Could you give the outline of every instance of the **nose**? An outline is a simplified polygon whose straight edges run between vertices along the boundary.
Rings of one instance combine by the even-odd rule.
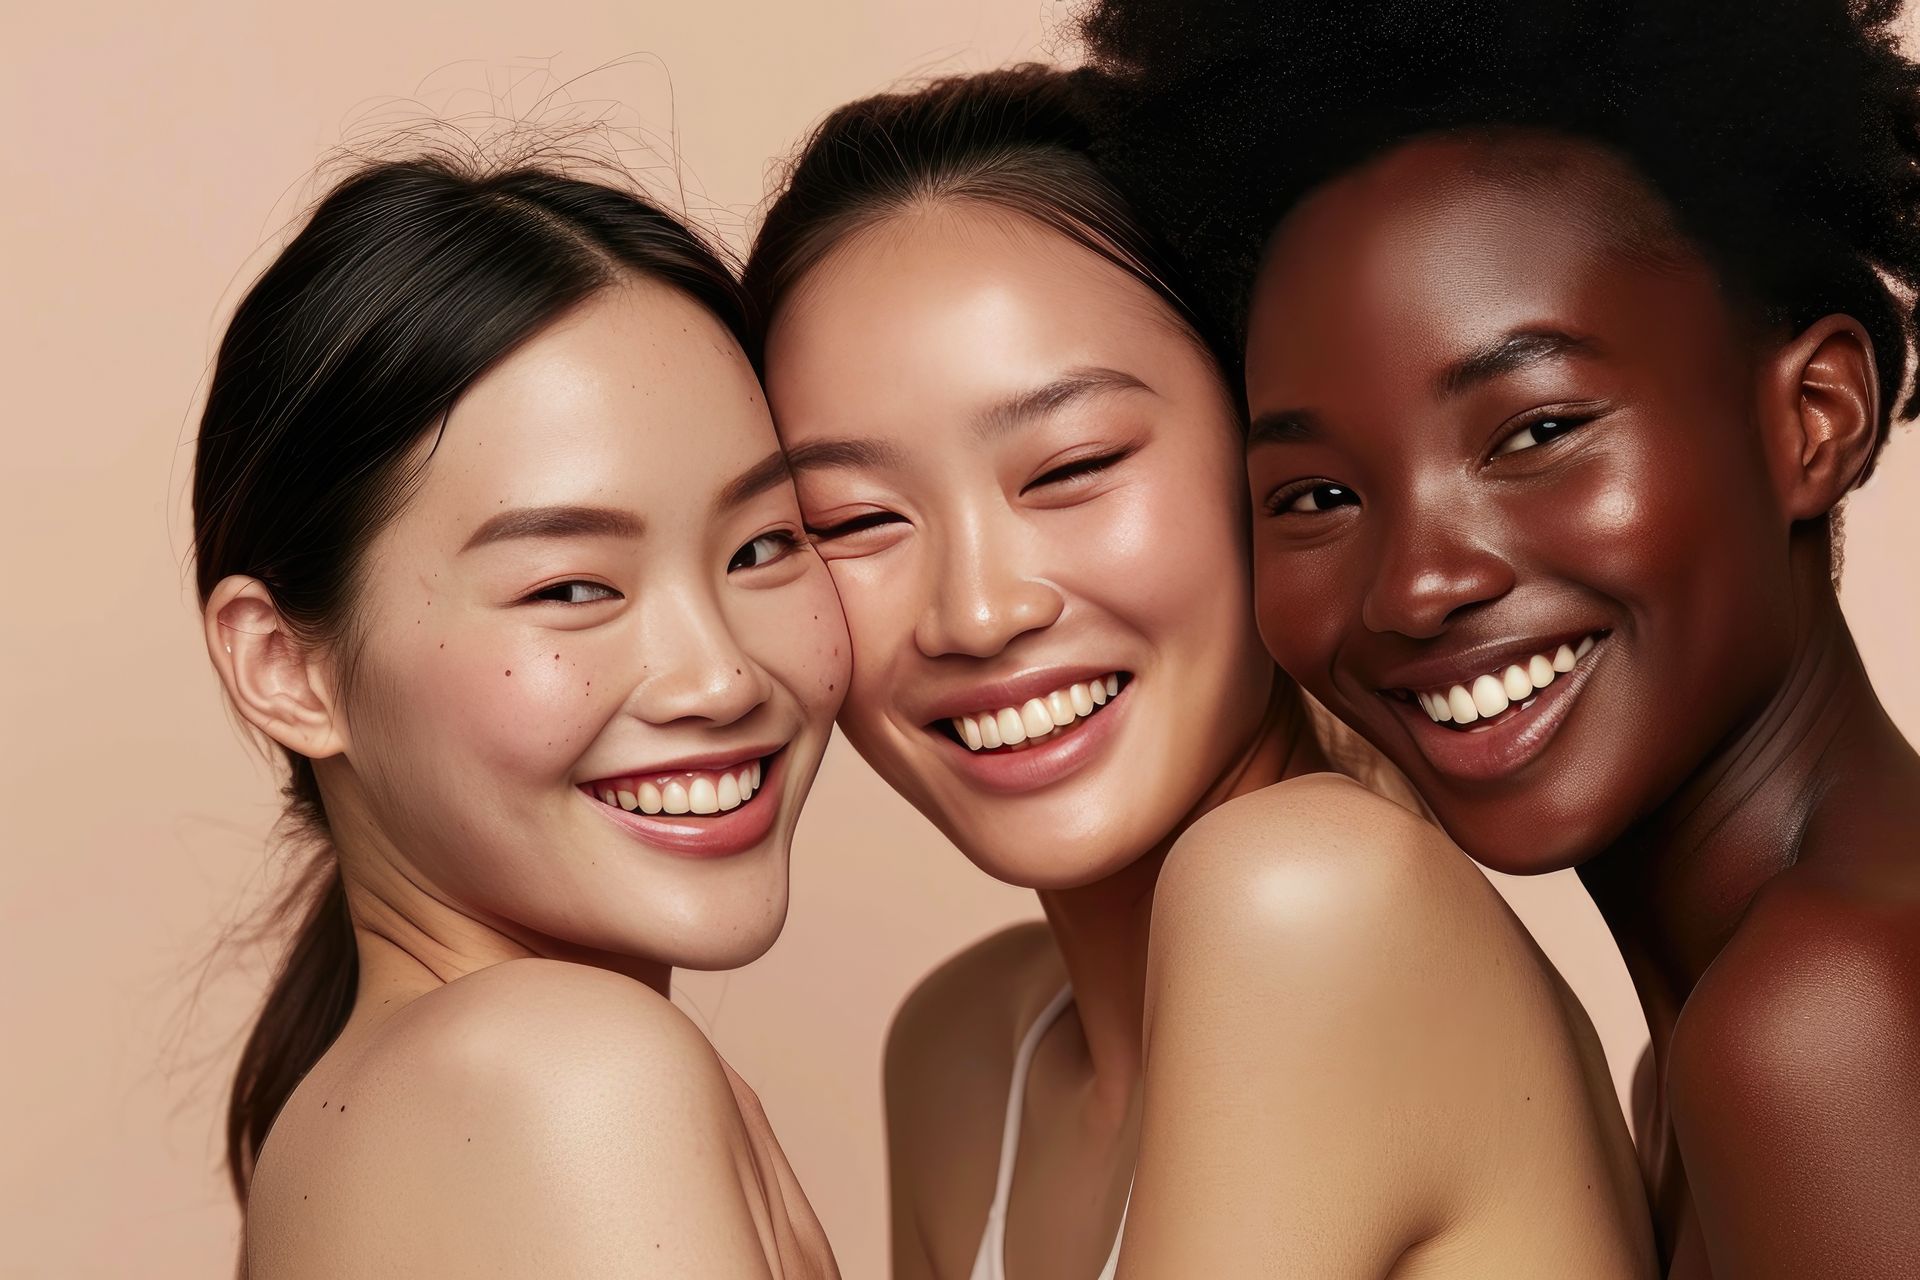
[[[690,588],[650,600],[642,626],[642,672],[630,698],[630,709],[643,721],[660,726],[682,720],[701,720],[720,727],[738,721],[771,698],[772,682],[764,669],[740,646],[718,603],[710,593]]]
[[[1032,552],[1013,513],[973,513],[949,525],[939,539],[940,552],[931,560],[927,597],[914,630],[915,645],[929,658],[957,654],[978,657],[994,656],[1022,633],[1045,629],[1060,617],[1065,604],[1059,589],[1031,571]]]
[[[1512,589],[1516,580],[1511,564],[1497,550],[1473,536],[1456,520],[1418,516],[1384,527],[1381,553],[1362,605],[1362,621],[1373,632],[1397,632],[1417,639],[1439,635],[1455,615],[1467,608],[1499,599]]]

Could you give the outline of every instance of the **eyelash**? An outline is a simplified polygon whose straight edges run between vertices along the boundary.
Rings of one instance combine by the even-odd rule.
[[[530,594],[524,598],[523,603],[538,602],[555,603],[570,607],[574,607],[597,602],[602,599],[620,598],[620,593],[602,583],[594,582],[590,580],[568,580],[541,589]],[[583,586],[609,593],[609,595],[590,600],[550,599],[551,593],[577,586]]]
[[[727,565],[727,573],[733,573],[736,568],[745,569],[765,568],[784,559],[802,545],[802,540],[794,531],[784,529],[766,531],[752,539],[737,550]],[[740,564],[741,558],[756,545],[771,540],[778,544],[777,554],[758,564]]]
[[[1022,489],[1023,493],[1037,487],[1059,483],[1096,474],[1107,469],[1123,460],[1131,454],[1132,449],[1121,449],[1109,453],[1076,459],[1051,469],[1037,477]]]
[[[894,512],[875,511],[861,514],[839,523],[827,526],[806,526],[806,533],[817,541],[829,541],[900,519]]]
[[[1549,445],[1582,426],[1594,420],[1595,415],[1590,414],[1584,415],[1569,413],[1545,413],[1522,423],[1511,433],[1504,437],[1494,450],[1492,456],[1496,457]],[[1536,444],[1512,448],[1507,447],[1528,432],[1536,432]],[[1558,431],[1544,439],[1538,438],[1537,433],[1543,427],[1559,427]]]
[[[1349,487],[1322,480],[1311,480],[1286,486],[1268,497],[1262,504],[1263,513],[1269,516],[1281,516],[1289,514],[1307,514],[1291,512],[1287,509],[1302,497],[1318,489],[1328,489],[1355,498],[1356,502],[1336,502],[1336,506],[1357,505],[1357,495]]]

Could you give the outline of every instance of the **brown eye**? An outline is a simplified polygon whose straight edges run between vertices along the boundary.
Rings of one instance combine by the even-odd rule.
[[[776,562],[794,549],[799,544],[793,535],[785,531],[774,531],[761,535],[739,549],[727,564],[727,572],[760,567]]]
[[[1276,502],[1276,510],[1284,513],[1315,514],[1347,505],[1359,505],[1358,495],[1348,488],[1333,484],[1322,483],[1284,495]]]
[[[1540,419],[1526,425],[1505,439],[1495,450],[1495,456],[1512,453],[1552,442],[1589,420],[1570,417],[1559,416]]]
[[[548,587],[532,594],[526,599],[548,602],[576,605],[596,602],[600,600],[620,598],[620,593],[602,584],[584,580],[571,580]]]

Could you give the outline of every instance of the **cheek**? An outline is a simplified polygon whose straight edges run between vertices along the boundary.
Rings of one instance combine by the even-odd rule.
[[[908,542],[875,556],[843,559],[829,563],[829,595],[834,596],[835,615],[844,617],[845,656],[848,665],[841,669],[840,689],[846,694],[838,709],[843,723],[857,724],[882,718],[891,681],[891,657],[909,655],[914,649],[913,627],[924,603],[917,577],[921,567],[913,544]]]
[[[410,769],[457,769],[476,789],[496,790],[516,778],[544,782],[565,774],[619,703],[623,656],[632,650],[610,633],[548,631],[496,611],[464,613],[443,608],[439,628],[415,626],[418,636],[368,653],[364,659],[370,697],[363,699],[384,741],[392,744]]]
[[[830,724],[848,690],[852,651],[841,605],[826,566],[815,564],[793,582],[779,589],[749,593],[741,598],[730,619],[736,642],[772,679],[792,693],[804,709],[809,725]]]
[[[1275,534],[1262,537],[1257,529],[1253,563],[1255,620],[1266,650],[1282,668],[1324,701],[1331,684],[1331,672],[1344,620],[1358,615],[1360,587],[1368,578],[1355,561],[1360,544],[1357,539],[1340,540],[1305,549]]]

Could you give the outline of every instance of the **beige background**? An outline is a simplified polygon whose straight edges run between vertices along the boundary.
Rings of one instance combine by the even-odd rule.
[[[674,145],[695,207],[737,230],[762,194],[765,166],[829,106],[914,72],[975,69],[1042,52],[1060,9],[1041,0],[459,0],[350,0],[295,7],[241,0],[102,8],[82,0],[11,0],[0,19],[0,46],[11,54],[2,97],[0,387],[0,568],[0,1107],[0,1276],[207,1276],[228,1272],[238,1222],[218,1170],[217,1113],[238,1029],[258,992],[267,949],[230,946],[205,963],[221,932],[273,885],[263,838],[274,813],[269,773],[231,727],[202,654],[184,551],[191,424],[217,328],[269,242],[311,192],[310,167],[329,146],[423,110],[527,114],[554,83],[628,54],[651,55],[592,75],[552,101],[608,111]],[[837,743],[800,832],[790,926],[769,958],[736,975],[692,975],[680,997],[762,1096],[851,1278],[882,1275],[884,1224],[877,1054],[890,1008],[920,972],[982,931],[1037,913],[1032,898],[977,874]],[[1920,734],[1920,675],[1905,658],[1920,620],[1912,564],[1920,539],[1920,441],[1907,440],[1851,509],[1846,604],[1883,695],[1910,735]],[[1585,999],[1622,1074],[1645,1031],[1598,922],[1569,878],[1502,885]]]

